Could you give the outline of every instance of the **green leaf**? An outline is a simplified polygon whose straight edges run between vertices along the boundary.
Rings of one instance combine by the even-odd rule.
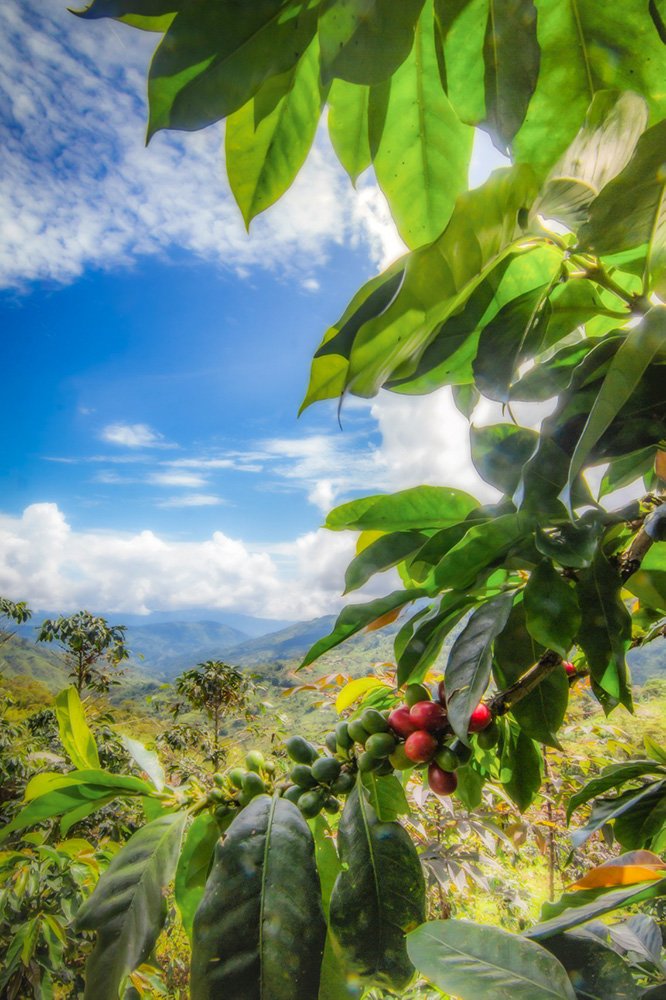
[[[563,566],[578,569],[589,567],[595,556],[600,538],[604,530],[604,523],[593,510],[585,514],[573,524],[568,520],[561,523],[546,526],[538,525],[535,532],[535,544],[538,551]]]
[[[582,616],[581,625],[576,641],[583,651],[588,662],[595,687],[595,692],[605,708],[609,709],[620,703],[630,709],[632,704],[631,692],[626,664],[626,649],[631,638],[631,618],[621,597],[622,582],[616,570],[599,550],[589,569],[581,571],[576,587]]]
[[[410,812],[410,808],[406,798],[402,784],[394,774],[380,776],[372,772],[367,772],[361,775],[363,792],[367,797],[379,821],[383,823],[397,820],[399,816]]]
[[[203,896],[206,883],[212,863],[215,847],[220,837],[218,824],[208,811],[196,817],[188,830],[178,862],[175,877],[175,897],[184,928],[190,941],[192,940],[194,914]]]
[[[487,602],[472,613],[465,627],[453,644],[446,667],[444,680],[447,693],[448,717],[452,729],[464,742],[468,743],[468,729],[470,716],[478,704],[488,684],[491,668],[493,643],[506,624],[512,606],[513,594],[503,594]]]
[[[321,79],[326,85],[335,77],[357,84],[376,84],[390,77],[407,57],[412,47],[415,25],[425,0],[405,0],[398,6],[387,0],[323,0],[318,27],[321,49]]]
[[[419,627],[413,627],[409,635],[405,632],[396,636],[395,647],[397,663],[397,681],[400,686],[412,682],[422,682],[427,671],[438,655],[445,640],[455,626],[474,603],[473,599],[464,594],[452,593],[443,597],[437,612],[421,621]],[[415,623],[416,615],[411,621]]]
[[[575,479],[583,467],[590,451],[615,419],[636,388],[649,365],[663,346],[666,333],[666,307],[654,307],[647,313],[639,324],[629,332],[614,356],[575,448],[570,465],[568,485],[569,493]]]
[[[655,457],[655,449],[652,445],[632,452],[628,455],[623,456],[610,463],[602,479],[599,490],[599,499],[610,493],[632,483],[646,475],[653,468]]]
[[[624,815],[629,811],[633,812],[637,810],[640,817],[640,825],[657,804],[663,799],[666,788],[666,781],[662,781],[629,790],[617,796],[608,798],[595,800],[589,819],[584,826],[574,831],[571,836],[573,846],[577,848],[587,841],[591,835],[608,823]],[[648,846],[643,843],[631,843],[624,845],[629,849]]]
[[[148,87],[150,111],[148,137],[164,128],[192,130],[200,129],[236,111],[248,102],[269,78],[285,72],[295,65],[309,46],[316,29],[316,11],[307,0],[257,0],[250,4],[224,0],[213,3],[183,5],[156,51],[151,64]]]
[[[165,784],[165,773],[157,755],[154,751],[147,749],[141,742],[122,735],[121,740],[126,750],[135,762],[148,776],[158,792],[163,791]]]
[[[514,142],[514,151],[518,159],[530,162],[545,173],[573,140],[596,93],[603,90],[632,91],[641,95],[647,100],[653,122],[664,118],[666,111],[666,94],[663,89],[664,49],[645,4],[640,0],[627,0],[621,5],[600,5],[594,0],[538,0],[538,39],[541,52],[541,63],[537,86],[529,107],[529,113]]]
[[[542,915],[545,919],[525,933],[527,937],[536,940],[542,940],[615,910],[630,905],[666,895],[666,877],[656,882],[611,890],[599,888],[566,892],[556,903],[545,903],[542,910]]]
[[[322,100],[318,80],[318,47],[313,42],[296,66],[291,86],[284,96],[280,97],[272,111],[256,124],[256,107],[259,95],[228,117],[225,132],[225,151],[227,172],[231,188],[248,228],[252,219],[276,202],[292,184],[306,159],[315,135],[322,107]],[[274,84],[282,88],[280,77],[269,79],[262,89],[271,88]]]
[[[622,171],[630,159],[638,141],[647,124],[648,110],[645,100],[633,92],[599,91],[594,96],[581,129],[559,162],[553,167],[531,212],[532,217],[541,216],[546,219],[556,219],[575,231],[587,217],[587,209],[600,190]]]
[[[664,231],[664,188],[666,177],[663,168],[663,153],[666,142],[666,121],[661,121],[642,135],[638,142],[634,156],[620,174],[608,184],[590,206],[588,220],[579,233],[579,242],[581,247],[599,254],[613,253],[652,242],[657,252],[663,251]]]
[[[557,668],[549,673],[534,690],[515,705],[512,709],[512,715],[522,730],[526,735],[539,742],[560,750],[562,749],[556,734],[563,723],[568,705],[569,685],[566,673],[563,668]]]
[[[76,919],[77,929],[97,932],[97,944],[86,965],[85,1000],[117,1000],[120,986],[125,977],[145,961],[151,953],[166,917],[166,889],[174,874],[186,817],[184,812],[163,815],[137,831],[114,857],[92,893],[79,910]]]
[[[444,87],[459,117],[468,124],[475,125],[482,121],[485,115],[485,68],[483,52],[488,20],[488,0],[434,0],[435,21],[440,49],[440,76]]]
[[[388,201],[393,219],[404,242],[411,248],[429,243],[440,235],[451,217],[457,196],[466,189],[468,170],[474,131],[459,120],[442,89],[438,76],[433,34],[432,6],[427,2],[417,26],[411,52],[392,77],[385,109],[381,137],[372,157],[377,180]],[[393,13],[401,8],[393,5]]]
[[[348,798],[339,824],[338,847],[343,868],[336,881],[331,899],[331,928],[351,970],[363,979],[366,987],[372,984],[397,990],[405,986],[414,972],[406,952],[404,933],[424,919],[425,893],[422,870],[414,845],[405,830],[396,822],[381,823],[363,794],[356,787]]]
[[[545,946],[565,968],[576,985],[577,995],[587,1000],[638,1000],[640,994],[627,964],[621,957],[602,942],[583,930],[582,932],[568,932],[545,939]]]
[[[327,921],[332,890],[341,867],[331,829],[323,814],[321,814],[309,822],[314,838],[316,863],[320,879],[323,908]],[[351,983],[341,955],[336,950],[330,928],[327,933],[322,964],[318,1000],[358,1000],[361,993],[361,987]]]
[[[666,774],[665,770],[654,760],[640,760],[617,764],[611,764],[602,770],[601,774],[589,782],[581,789],[573,794],[568,801],[566,812],[568,822],[576,809],[581,805],[601,795],[612,788],[617,788],[626,782],[651,774]]]
[[[458,784],[455,793],[456,797],[462,802],[466,809],[472,811],[478,809],[481,804],[483,796],[484,777],[469,763],[458,768],[456,772],[458,780]]]
[[[419,550],[426,540],[426,536],[418,531],[397,531],[384,535],[363,549],[352,561],[348,566],[345,575],[345,593],[361,587],[376,573],[385,571]]]
[[[553,649],[565,658],[581,625],[581,614],[575,589],[556,571],[549,560],[543,560],[531,573],[524,592],[524,599],[527,627],[532,636],[544,647]]]
[[[369,530],[392,531],[423,530],[431,528],[445,528],[465,520],[468,514],[478,506],[478,501],[468,494],[457,489],[431,486],[419,486],[391,494],[366,497],[346,503],[332,510],[327,516],[325,526],[331,530]]]
[[[369,88],[347,83],[342,80],[337,79],[332,82],[328,97],[328,126],[330,139],[338,159],[355,185],[359,176],[370,166],[371,158],[368,134],[368,110]]]
[[[501,761],[500,780],[514,803],[522,813],[531,805],[541,785],[542,771],[542,756],[534,742],[527,734],[512,725],[505,734],[501,752]]]
[[[559,962],[543,948],[524,938],[495,927],[475,924],[467,920],[450,919],[425,923],[407,936],[408,953],[419,972],[435,984],[437,988],[462,1000],[498,1000],[501,996],[522,1000],[575,1000],[575,994],[565,970]]]
[[[616,815],[613,830],[616,840],[627,850],[647,849],[654,851],[662,850],[666,831],[666,782],[657,782],[652,785],[651,790],[652,794],[647,794],[629,808]]]
[[[87,724],[83,707],[78,693],[75,687],[70,686],[55,696],[55,709],[60,739],[65,750],[76,768],[84,769],[101,767],[95,739]]]
[[[191,994],[199,1000],[225,996],[240,1000],[260,1000],[261,996],[277,1000],[293,1000],[295,995],[304,1000],[317,1000],[322,955],[326,930],[311,832],[296,806],[282,798],[257,795],[232,822],[223,841],[217,843],[213,868],[194,921],[191,981]]]
[[[485,70],[485,119],[482,125],[491,135],[496,146],[503,151],[507,150],[523,122],[539,75],[540,50],[537,38],[537,10],[532,0],[489,0],[483,55]]]
[[[500,689],[510,686],[530,667],[537,662],[544,650],[543,646],[536,642],[527,628],[523,594],[519,593],[515,598],[511,612],[503,629],[496,639],[494,646],[494,662],[493,667],[496,683]]]
[[[91,19],[109,17],[117,19],[135,26],[159,31],[166,30],[176,12],[184,6],[184,0],[94,0],[83,11],[74,11],[80,18]]]
[[[481,572],[502,562],[507,554],[524,536],[529,526],[529,521],[520,515],[512,513],[501,515],[492,520],[471,527],[461,540],[448,551],[434,569],[433,574],[434,581],[439,587],[463,590],[472,586]]]
[[[631,593],[638,597],[641,604],[657,610],[666,615],[666,572],[645,570],[641,568],[634,573],[625,583],[625,588]]]
[[[511,497],[517,487],[520,479],[521,469],[535,450],[538,439],[537,432],[512,424],[497,424],[479,428],[472,426],[470,432],[472,462],[480,476],[487,482]]]
[[[354,634],[391,612],[421,597],[427,596],[426,591],[417,589],[402,591],[396,591],[386,597],[380,598],[363,605],[347,605],[338,616],[333,631],[328,635],[317,641],[310,649],[297,670],[301,669],[311,663],[324,653],[338,645]]]

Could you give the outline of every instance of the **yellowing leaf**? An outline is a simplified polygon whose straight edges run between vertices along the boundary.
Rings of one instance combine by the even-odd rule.
[[[602,888],[635,884],[646,881],[657,880],[663,877],[663,872],[666,866],[659,856],[648,851],[635,851],[623,855],[591,870],[581,879],[568,888],[574,890],[583,889]]]
[[[373,631],[378,630],[390,624],[396,620],[400,614],[401,608],[397,608],[377,618],[366,626],[366,631]]]
[[[335,705],[336,711],[340,714],[369,690],[379,687],[386,687],[375,676],[368,676],[366,677],[358,678],[351,681],[343,687],[336,699]]]
[[[658,450],[655,457],[655,472],[659,479],[666,481],[666,451],[662,450]]]
[[[385,532],[377,530],[366,530],[361,532],[357,540],[356,547],[356,554],[358,555],[366,548],[385,534]]]

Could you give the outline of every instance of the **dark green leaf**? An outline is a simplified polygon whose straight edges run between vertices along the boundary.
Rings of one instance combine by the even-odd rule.
[[[584,932],[567,932],[547,938],[544,945],[559,961],[568,972],[576,988],[576,995],[583,1000],[638,1000],[639,992],[628,966],[621,957],[590,934]]]
[[[488,15],[488,0],[435,0],[435,22],[439,37],[442,67],[440,73],[444,86],[455,109],[462,121],[475,125],[483,120],[485,113],[485,89],[483,51]]]
[[[399,685],[422,681],[427,671],[438,655],[447,636],[473,604],[473,600],[466,595],[455,593],[443,597],[440,603],[438,612],[431,617],[425,618],[412,632],[409,637],[402,637],[400,647],[396,637],[397,680]]]
[[[500,689],[512,684],[530,667],[535,664],[544,651],[544,647],[537,643],[527,629],[524,602],[520,593],[515,599],[510,615],[504,628],[497,638],[494,645],[494,671],[496,683]]]
[[[656,806],[664,797],[666,782],[658,782],[646,785],[638,789],[631,789],[617,796],[604,799],[602,798],[595,800],[589,819],[584,826],[574,831],[571,836],[572,842],[575,848],[581,847],[591,835],[605,825],[629,812],[636,813],[639,827]],[[648,846],[643,843],[626,843],[619,841],[629,849]]]
[[[445,673],[449,722],[456,734],[467,743],[469,719],[486,689],[490,676],[493,643],[506,624],[512,606],[513,594],[503,594],[487,602],[471,614],[467,624],[454,643],[449,656]]]
[[[524,120],[528,105],[536,86],[540,60],[540,50],[537,38],[537,10],[532,0],[489,0],[483,55],[485,70],[485,120],[482,126],[488,130],[498,148],[506,152]]]
[[[339,160],[354,184],[371,163],[371,158],[368,134],[368,110],[369,88],[347,83],[338,79],[333,81],[328,96],[328,126],[331,142]]]
[[[424,530],[430,528],[443,528],[462,522],[478,505],[478,501],[468,494],[457,489],[429,486],[420,486],[387,495],[376,495],[355,500],[333,509],[327,516],[326,527],[332,530],[372,530],[391,531]]]
[[[345,576],[345,594],[362,586],[376,573],[385,571],[419,550],[426,540],[426,536],[417,531],[397,531],[383,536],[364,548],[352,561],[347,568]]]
[[[610,789],[619,787],[627,781],[634,780],[649,774],[666,774],[666,770],[659,765],[655,760],[639,760],[618,764],[607,765],[598,777],[594,778],[581,789],[573,794],[568,801],[566,813],[568,822],[575,810],[583,804],[601,795]]]
[[[164,128],[191,130],[202,128],[236,111],[248,102],[270,77],[284,73],[295,65],[309,46],[316,28],[316,11],[307,0],[257,0],[250,4],[236,0],[218,0],[214,3],[186,4],[177,15],[153,57],[149,77],[149,99],[150,107],[149,136]]]
[[[166,916],[166,889],[175,871],[186,815],[182,812],[162,815],[133,834],[102,875],[93,893],[77,912],[76,923],[79,930],[97,931],[97,944],[86,965],[85,1000],[117,1000],[120,986],[126,976],[146,960],[152,951]]]
[[[560,744],[557,738],[557,733],[563,722],[568,705],[569,685],[566,673],[562,667],[558,667],[549,673],[534,690],[515,705],[512,710],[513,717],[526,735],[539,742],[561,750]]]
[[[644,476],[652,469],[655,457],[655,450],[653,446],[639,449],[610,463],[602,479],[599,490],[599,497],[601,498],[614,491],[632,483]]]
[[[546,648],[551,648],[566,658],[581,624],[581,614],[575,589],[556,571],[549,560],[544,560],[532,571],[524,592],[524,599],[527,628],[535,639]]]
[[[652,785],[652,794],[642,798],[616,817],[613,829],[616,840],[627,850],[647,849],[654,851],[662,851],[666,829],[666,782],[657,782]]]
[[[321,48],[321,75],[324,83],[329,83],[335,76],[355,84],[376,84],[390,77],[407,57],[412,47],[415,25],[425,0],[406,0],[397,6],[388,0],[324,0],[319,19],[319,33]]]
[[[231,188],[247,227],[253,218],[276,202],[292,184],[306,159],[314,138],[322,108],[322,98],[318,82],[318,50],[312,43],[297,65],[290,88],[276,103],[275,108],[256,125],[256,104],[260,95],[229,116],[225,131],[225,151],[227,172]],[[262,89],[271,88],[274,79],[281,92],[282,85],[280,76],[268,80]]]
[[[333,631],[328,635],[317,641],[308,652],[298,669],[307,666],[324,653],[338,645],[357,632],[391,612],[411,602],[427,595],[425,591],[417,589],[402,591],[396,591],[386,597],[380,598],[363,605],[347,605],[338,616]]]
[[[463,590],[471,586],[481,572],[502,562],[509,551],[524,535],[530,524],[523,516],[515,514],[504,514],[491,521],[472,526],[459,543],[449,550],[434,569],[434,580],[439,587]]]
[[[394,774],[380,776],[371,771],[362,775],[362,782],[363,790],[379,821],[383,823],[397,820],[399,816],[409,812],[410,808],[402,784]]]
[[[99,768],[100,764],[97,748],[94,737],[87,724],[82,704],[78,693],[75,687],[70,686],[57,695],[55,699],[55,709],[60,739],[66,751],[75,767],[80,769]]]
[[[229,996],[237,1000],[260,1000],[261,996],[277,1000],[293,1000],[295,995],[304,1000],[317,1000],[325,932],[319,881],[311,832],[296,806],[282,798],[260,795],[250,802],[229,827],[225,839],[217,844],[213,868],[201,903],[194,918],[191,991],[198,1000]]]
[[[466,188],[474,130],[460,122],[442,89],[438,76],[433,35],[432,9],[428,2],[417,25],[411,52],[392,77],[384,110],[381,137],[373,154],[373,163],[377,180],[389,203],[393,219],[404,242],[411,248],[429,243],[440,235],[451,216],[457,196]],[[392,6],[392,21],[404,5]]]
[[[588,567],[594,559],[599,540],[604,530],[603,520],[593,512],[587,512],[573,524],[567,520],[560,524],[545,526],[537,526],[535,534],[535,544],[539,552],[565,567],[580,569]]]
[[[341,955],[337,952],[332,935],[328,929],[323,955],[318,1000],[358,1000],[361,993],[361,987],[351,983]],[[314,837],[316,862],[321,884],[322,902],[325,915],[328,921],[330,898],[334,884],[341,867],[331,829],[321,813],[310,825]]]
[[[191,942],[194,916],[197,908],[203,896],[206,883],[211,866],[215,847],[220,837],[218,824],[210,813],[206,812],[196,817],[188,831],[178,863],[175,878],[175,897],[185,930]]]
[[[517,488],[522,468],[535,450],[538,439],[537,432],[511,424],[496,424],[485,427],[472,427],[470,433],[472,461],[480,476],[505,494],[511,496]]]
[[[666,878],[645,885],[641,884],[610,891],[606,888],[599,888],[566,892],[556,903],[545,903],[542,910],[543,921],[526,932],[526,936],[535,940],[545,939],[619,908],[666,895]]]
[[[336,881],[331,899],[331,927],[351,969],[364,979],[366,985],[374,984],[396,990],[405,986],[414,972],[406,951],[404,934],[425,918],[425,890],[420,862],[410,837],[397,822],[381,823],[363,794],[354,788],[347,801],[339,824],[338,847],[343,868]]]
[[[500,779],[506,790],[521,812],[525,811],[532,803],[541,785],[542,771],[542,756],[533,740],[515,726],[511,726],[506,732],[502,746]]]
[[[455,792],[456,797],[462,802],[466,809],[472,811],[478,808],[481,804],[483,797],[484,778],[470,763],[458,768],[456,772],[458,780],[457,788]]]
[[[631,638],[631,618],[621,597],[622,582],[616,570],[599,550],[590,568],[581,572],[576,586],[582,617],[581,626],[576,641],[585,654],[595,686],[595,690],[604,707],[609,709],[620,702],[631,709],[632,699],[626,664],[626,649]]]
[[[409,954],[417,969],[441,990],[462,1000],[496,1000],[506,997],[524,1000],[575,1000],[575,994],[564,969],[558,961],[543,948],[519,936],[495,927],[476,924],[466,920],[450,919],[425,923],[407,936],[407,945]]]
[[[74,11],[79,17],[91,19],[109,17],[121,20],[128,20],[132,23],[139,19],[146,22],[153,21],[157,23],[174,14],[183,7],[185,0],[94,0],[83,11]]]
[[[452,397],[457,409],[469,420],[480,398],[478,390],[471,384],[465,385],[456,385],[452,387]]]

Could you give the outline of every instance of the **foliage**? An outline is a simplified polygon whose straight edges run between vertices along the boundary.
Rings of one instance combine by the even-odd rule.
[[[99,692],[106,692],[112,684],[117,683],[117,669],[120,663],[129,657],[129,652],[125,645],[125,626],[118,625],[110,626],[107,621],[86,611],[81,611],[69,616],[61,616],[56,619],[45,619],[40,626],[38,642],[55,642],[63,649],[69,670],[79,694],[86,688]]]
[[[502,405],[511,421],[471,430],[472,461],[500,498],[491,506],[446,486],[354,500],[328,515],[329,529],[365,532],[345,582],[351,591],[385,569],[397,567],[402,587],[367,604],[347,604],[330,635],[314,645],[304,665],[363,629],[380,627],[412,609],[395,637],[396,684],[356,689],[350,715],[325,737],[326,755],[297,736],[285,745],[294,763],[286,780],[260,755],[248,753],[245,768],[214,776],[214,788],[169,788],[141,752],[150,781],[97,768],[86,733],[69,736],[76,771],[34,777],[5,835],[59,816],[62,831],[106,802],[129,797],[144,801],[147,823],[123,848],[83,909],[82,921],[99,932],[87,990],[114,999],[133,966],[148,957],[165,918],[160,900],[177,854],[183,811],[212,816],[187,835],[186,868],[176,872],[184,923],[193,927],[194,996],[213,995],[216,975],[240,997],[259,997],[268,981],[276,996],[285,995],[283,934],[298,929],[294,970],[306,996],[316,997],[322,951],[325,993],[353,970],[367,987],[404,988],[415,967],[438,987],[464,997],[496,996],[500,984],[519,996],[586,997],[636,996],[647,975],[632,969],[611,930],[595,936],[573,929],[614,909],[665,894],[660,858],[617,859],[613,874],[593,869],[584,888],[571,888],[525,936],[454,920],[423,922],[420,870],[402,819],[409,775],[474,807],[492,781],[523,811],[535,801],[547,772],[543,748],[558,750],[570,689],[586,677],[604,711],[633,705],[626,650],[664,636],[666,563],[662,513],[666,406],[663,394],[666,272],[663,153],[666,128],[664,21],[660,3],[461,2],[410,0],[392,8],[379,0],[266,0],[251,4],[220,0],[93,0],[83,17],[111,16],[162,33],[149,73],[149,136],[163,128],[197,129],[226,118],[225,161],[232,190],[247,224],[286,191],[306,158],[325,106],[333,148],[354,181],[371,163],[409,252],[360,289],[315,352],[305,402],[373,396],[381,389],[410,394],[454,386],[456,404],[470,421],[481,397]],[[630,781],[630,787],[593,807],[588,832],[613,819],[617,839],[636,850],[662,845],[663,761],[625,762],[591,782],[573,806]],[[474,127],[484,128],[512,163],[471,191],[466,185]],[[448,636],[462,623],[435,691],[421,686]],[[335,816],[344,801],[334,856],[321,847],[321,809]],[[515,423],[512,406],[535,405],[543,418],[538,431]],[[619,509],[612,501],[614,489],[643,481],[643,498]],[[285,867],[300,889],[274,898],[272,883],[285,885]],[[121,887],[140,926],[128,934]],[[586,476],[602,464],[606,468],[595,497]],[[228,835],[212,856],[212,819]],[[571,956],[585,965],[585,983],[576,985]],[[75,701],[60,706],[75,728]],[[317,842],[299,812],[320,825]],[[88,681],[79,665],[78,693]],[[228,899],[227,878],[238,890]]]
[[[233,711],[239,712],[246,708],[253,689],[253,682],[237,668],[218,660],[209,660],[199,664],[194,668],[184,672],[176,678],[175,686],[178,694],[182,696],[190,707],[202,710],[209,719],[211,726],[211,747],[210,758],[215,770],[223,758],[223,752],[220,742],[220,724],[225,715]],[[176,716],[183,707],[178,702],[172,710]]]
[[[5,626],[10,623],[23,624],[29,620],[32,614],[26,602],[14,602],[9,599],[4,597],[0,597],[0,641],[3,642],[7,641],[13,633],[7,630]]]

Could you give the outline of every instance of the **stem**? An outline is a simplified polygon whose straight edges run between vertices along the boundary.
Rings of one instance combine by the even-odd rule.
[[[216,771],[218,767],[219,749],[219,705],[214,705],[214,715],[213,717],[214,721],[213,744],[213,762],[214,770]]]
[[[556,852],[554,832],[554,815],[552,801],[552,792],[551,777],[547,757],[547,748],[544,747],[543,752],[544,772],[546,779],[546,810],[548,822],[548,860],[549,882],[549,901],[553,901],[555,897],[555,872]]]

